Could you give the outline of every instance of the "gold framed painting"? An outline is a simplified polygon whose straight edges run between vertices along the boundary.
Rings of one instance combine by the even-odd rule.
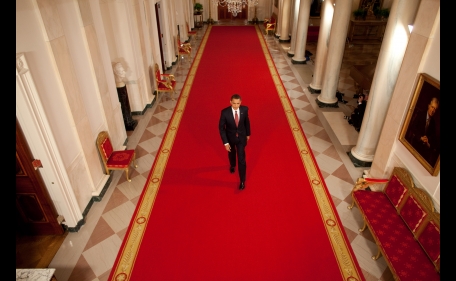
[[[400,141],[423,166],[431,175],[436,176],[440,170],[440,82],[426,73],[420,73],[412,99],[399,137]]]

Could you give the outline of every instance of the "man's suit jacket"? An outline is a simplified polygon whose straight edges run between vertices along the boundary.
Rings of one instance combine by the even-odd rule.
[[[239,123],[237,128],[236,126],[231,105],[221,111],[219,123],[219,130],[220,134],[223,144],[230,143],[234,143],[237,132],[240,142],[246,145],[247,143],[247,136],[250,136],[250,123],[248,113],[248,107],[241,105],[239,109]]]
[[[364,100],[356,107],[351,116],[351,125],[352,123],[355,128],[360,128],[362,123],[363,118],[366,107],[367,101]]]

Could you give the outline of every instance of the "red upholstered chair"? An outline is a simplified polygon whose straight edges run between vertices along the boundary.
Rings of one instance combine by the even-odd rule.
[[[155,77],[157,84],[157,91],[158,93],[162,92],[166,93],[170,93],[171,98],[174,102],[174,98],[176,82],[174,75],[170,74],[166,74],[160,73],[159,65],[156,62],[154,68],[155,73]]]
[[[276,20],[274,16],[273,16],[269,19],[265,18],[263,25],[264,23],[265,32],[267,36],[269,33],[269,31],[273,31],[273,33],[274,33],[276,26]]]
[[[191,50],[192,48],[190,44],[191,43],[181,43],[180,39],[181,38],[177,37],[177,42],[179,58],[184,57],[182,56],[187,56],[190,62],[191,53]]]
[[[98,134],[96,143],[106,172],[109,176],[111,170],[125,170],[127,179],[130,183],[132,181],[129,177],[129,167],[133,161],[134,167],[137,167],[135,160],[135,150],[114,150],[111,143],[109,135],[107,131],[103,131]]]

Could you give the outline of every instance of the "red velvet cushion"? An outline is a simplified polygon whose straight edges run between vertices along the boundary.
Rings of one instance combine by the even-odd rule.
[[[427,214],[425,211],[419,204],[413,196],[412,194],[408,199],[401,211],[400,213],[402,217],[409,227],[413,232],[417,232],[416,231],[423,221]]]
[[[398,207],[407,191],[408,191],[407,187],[395,176],[392,176],[391,180],[389,182],[386,187],[384,191],[391,201],[396,208]]]
[[[440,230],[436,224],[432,221],[430,221],[418,239],[421,244],[428,254],[429,256],[433,261],[433,262],[437,264],[440,260]]]
[[[113,149],[109,138],[106,138],[101,145],[105,158],[108,159],[112,153],[113,151]]]
[[[398,215],[396,210],[387,197],[383,192],[376,192],[360,190],[353,193],[355,199],[358,203],[358,207],[362,210],[368,223],[371,227],[370,230],[380,243],[386,258],[387,258],[401,281],[414,280],[425,280],[427,281],[440,280],[440,276],[435,270],[433,265],[400,216]]]
[[[134,150],[124,150],[120,151],[114,151],[111,155],[107,162],[107,167],[110,168],[127,168],[131,162],[134,154]]]

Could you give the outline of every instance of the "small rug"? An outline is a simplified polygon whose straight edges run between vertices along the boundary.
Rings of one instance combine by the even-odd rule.
[[[356,145],[359,133],[355,129],[354,127],[350,125],[344,117],[344,112],[322,112],[325,118],[334,132],[341,145]]]

